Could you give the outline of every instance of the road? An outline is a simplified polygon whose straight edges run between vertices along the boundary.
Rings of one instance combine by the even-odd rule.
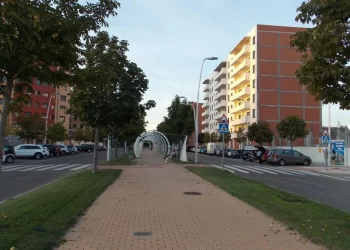
[[[93,153],[83,153],[76,155],[70,155],[58,157],[50,157],[46,159],[42,159],[38,160],[34,159],[16,159],[14,163],[8,164],[4,163],[3,166],[2,173],[0,173],[0,203],[6,200],[30,191],[68,175],[91,168],[92,165]],[[106,161],[107,155],[106,151],[100,151],[98,158],[99,162]]]
[[[235,159],[225,158],[224,163],[227,169],[234,172],[234,174],[250,179],[258,181],[270,186],[295,194],[305,197],[316,202],[325,204],[344,211],[350,212],[350,201],[348,198],[350,187],[350,180],[349,175],[334,175],[311,172],[304,170],[299,166],[293,166],[281,167],[262,164],[254,163],[240,159]],[[221,168],[221,157],[203,155],[199,153],[198,158],[199,163],[206,164],[212,164],[216,167]],[[194,153],[188,153],[188,159],[194,161]]]

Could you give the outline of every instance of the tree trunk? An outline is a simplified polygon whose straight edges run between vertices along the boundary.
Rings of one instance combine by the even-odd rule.
[[[3,95],[3,107],[0,118],[0,148],[1,156],[4,148],[4,144],[6,128],[8,116],[9,115],[11,98],[13,87],[14,81],[14,77],[8,77],[6,83]],[[0,172],[1,174],[2,164],[2,159],[0,162]]]
[[[98,160],[99,144],[98,145],[99,141],[99,129],[97,126],[95,129],[94,149],[93,160],[93,167],[92,172],[93,174],[97,172],[98,168],[97,167]]]

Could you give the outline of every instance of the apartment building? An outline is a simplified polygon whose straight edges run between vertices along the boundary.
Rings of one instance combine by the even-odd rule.
[[[301,54],[297,52],[294,48],[290,48],[291,35],[295,34],[295,32],[303,30],[302,28],[264,25],[257,25],[245,36],[241,40],[229,53],[227,63],[228,94],[227,101],[227,113],[230,123],[230,130],[232,134],[233,144],[237,149],[238,145],[235,141],[235,132],[240,128],[246,130],[250,124],[259,121],[265,121],[269,123],[272,130],[276,132],[276,136],[273,145],[287,145],[287,142],[282,141],[278,136],[276,129],[276,125],[283,119],[290,115],[295,115],[305,120],[309,131],[315,136],[319,136],[321,131],[322,111],[321,103],[308,93],[299,83],[295,76],[295,72],[301,65]],[[303,146],[305,140],[301,139],[293,143],[296,146]],[[318,144],[318,139],[314,138],[313,144]]]
[[[217,132],[218,128],[218,123],[223,114],[226,114],[227,108],[227,62],[223,61],[218,64],[209,78],[204,80],[203,84],[204,86],[203,90],[204,94],[204,106],[205,110],[202,114],[205,118],[202,123],[204,126],[202,132],[206,132],[210,133]]]
[[[70,95],[71,91],[71,87],[67,85],[62,86],[56,89],[56,92],[59,93],[55,99],[55,123],[62,123],[65,128],[66,128],[68,132],[70,128],[70,115],[66,113],[70,106],[69,103]]]
[[[198,132],[202,134],[205,128],[205,124],[203,124],[203,122],[205,118],[202,114],[205,112],[204,104],[202,103],[198,103],[198,123]],[[188,139],[187,144],[193,146],[195,145],[195,130],[190,137]],[[196,102],[192,102],[191,104],[194,111],[196,110]]]

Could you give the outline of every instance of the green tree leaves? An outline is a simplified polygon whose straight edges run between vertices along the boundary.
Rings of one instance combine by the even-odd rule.
[[[297,70],[296,75],[301,84],[305,86],[308,92],[324,103],[339,103],[341,109],[350,109],[350,67],[348,63],[350,59],[350,1],[346,0],[320,1],[322,0],[310,0],[302,3],[298,10],[298,14],[295,20],[302,23],[312,24],[314,27],[301,32],[297,32],[292,38],[291,45],[303,54],[303,66]]]
[[[43,119],[37,115],[32,115],[34,116],[25,117],[21,117],[21,118],[18,124],[19,124],[20,128],[16,131],[16,135],[20,137],[22,139],[29,140],[36,140],[43,136],[45,133],[45,124]]]
[[[288,116],[277,125],[277,130],[279,134],[279,135],[282,139],[286,139],[290,140],[291,144],[291,146],[293,141],[299,138],[304,138],[308,133],[306,126],[306,124],[304,120],[298,117],[294,116]]]
[[[235,130],[236,135],[236,139],[235,137],[236,142],[240,144],[247,141],[247,135],[241,127],[236,131]]]
[[[272,132],[268,123],[263,121],[261,121],[259,122],[250,124],[248,128],[247,136],[250,141],[254,141],[257,143],[261,145],[264,143],[271,143],[273,139],[273,132]]]
[[[48,126],[47,133],[47,138],[52,141],[50,142],[53,143],[60,141],[65,141],[63,140],[67,139],[68,135],[66,128],[64,127],[62,123],[55,123],[55,124]]]

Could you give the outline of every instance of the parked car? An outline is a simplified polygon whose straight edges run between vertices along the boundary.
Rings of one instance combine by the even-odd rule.
[[[11,154],[15,156],[15,150],[13,146],[9,145],[4,145],[4,150],[5,154]]]
[[[80,145],[81,147],[81,151],[83,152],[87,152],[89,153],[94,151],[94,145],[92,144],[82,144]]]
[[[207,153],[209,156],[213,155],[217,155],[217,153],[219,153],[222,148],[223,148],[223,144],[221,143],[214,143],[210,142],[209,144],[208,142],[207,149]],[[216,151],[220,151],[218,152]]]
[[[11,153],[8,153],[6,154],[5,150],[3,151],[2,162],[12,163],[15,159],[15,155]]]
[[[249,160],[249,154],[252,153],[250,152],[254,150],[244,150],[242,153],[242,158],[245,162],[245,160]]]
[[[68,150],[68,154],[77,154],[78,152],[77,148],[73,145],[68,145],[66,146]]]
[[[270,151],[269,150],[265,150],[265,152],[261,155],[261,159],[260,157],[259,163],[262,163],[267,162],[267,158]]]
[[[61,153],[62,155],[66,155],[70,153],[69,152],[68,148],[64,145],[55,145],[57,146],[61,149]]]
[[[231,152],[231,156],[229,157],[233,158],[238,159],[242,158],[242,153],[243,155],[244,150],[232,150]]]
[[[187,146],[186,149],[187,152],[193,152],[192,149],[193,148],[196,146]]]
[[[77,150],[77,154],[80,154],[81,152],[81,147],[79,146],[75,146]]]
[[[265,147],[261,146],[255,146],[253,147],[257,148],[255,160],[260,163],[266,162],[267,158],[267,149]],[[260,156],[259,158],[258,154],[260,150]]]
[[[55,145],[49,144],[43,144],[45,145],[41,145],[49,150],[49,156],[51,157],[55,156],[59,156],[60,154],[59,150],[58,152],[58,147]]]
[[[15,154],[17,158],[22,157],[33,157],[37,159],[49,157],[49,150],[41,145],[29,144],[22,144],[15,147]]]
[[[267,162],[273,165],[277,164],[281,166],[283,166],[287,164],[302,164],[306,166],[310,165],[312,163],[311,158],[303,154],[298,151],[290,149],[277,149],[275,150],[271,150],[267,158]]]

